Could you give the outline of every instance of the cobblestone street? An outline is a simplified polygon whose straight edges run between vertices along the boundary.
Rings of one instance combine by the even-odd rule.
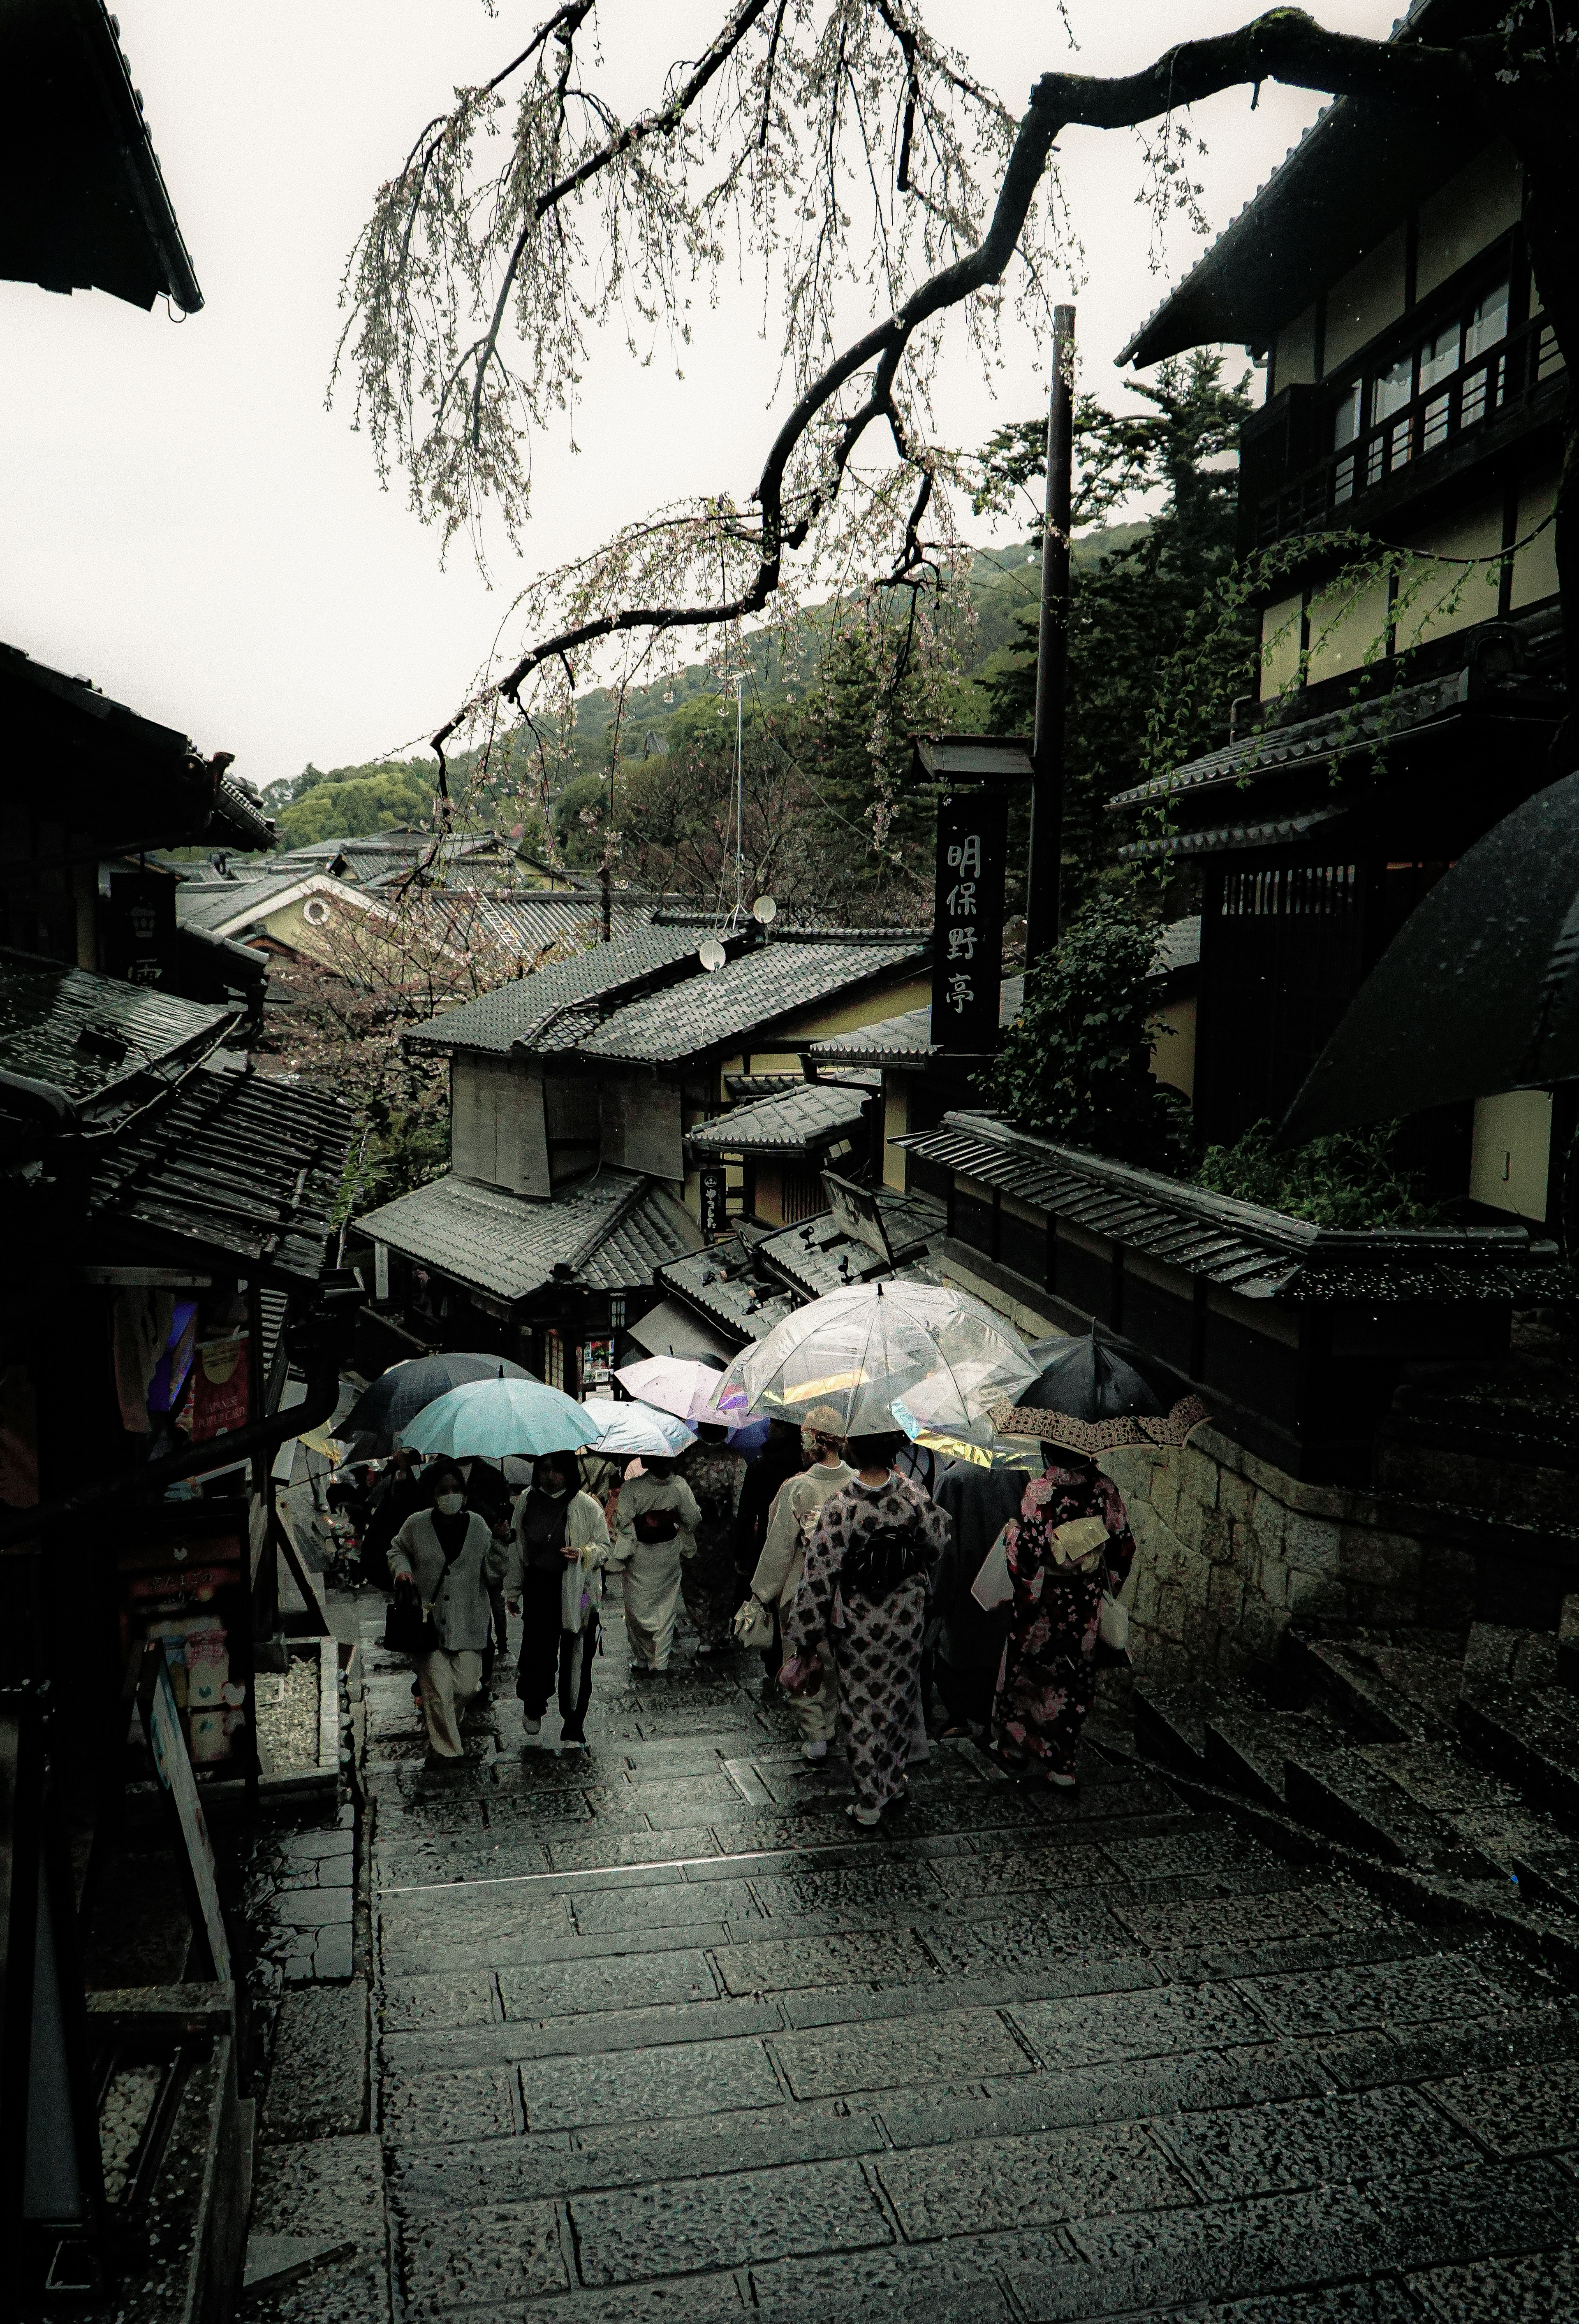
[[[1119,2316],[1234,2319],[1553,2319],[1577,2314],[1579,2022],[1539,1969],[1473,1930],[1422,1929],[1351,1883],[1293,1867],[1235,1821],[1190,1813],[1161,1777],[1091,1749],[1074,1798],[1026,1793],[967,1745],[938,1744],[892,1834],[855,1843],[841,1815],[842,1769],[807,1767],[751,1656],[632,1681],[614,1608],[583,1758],[523,1746],[509,1671],[473,1723],[464,1767],[427,1772],[408,1670],[364,1635],[374,1997],[373,2134],[265,2150],[255,2229],[361,2222],[360,2254],[271,2303],[272,2313],[335,2319],[369,2314],[381,2153],[397,2318],[637,2324],[665,2317],[1057,2319]],[[284,2135],[311,2138],[310,2089]],[[298,2006],[335,2006],[321,1986]]]

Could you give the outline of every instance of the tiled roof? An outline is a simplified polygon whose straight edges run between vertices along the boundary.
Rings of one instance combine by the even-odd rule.
[[[331,1218],[354,1130],[349,1111],[337,1098],[264,1074],[201,1066],[187,1076],[170,1102],[133,1121],[131,1134],[108,1140],[94,1159],[86,1204],[99,1243],[202,1263],[229,1260],[234,1270],[313,1284],[322,1273],[334,1230]]]
[[[1160,931],[1153,953],[1151,972],[1152,975],[1165,976],[1199,965],[1201,941],[1201,918],[1199,914],[1187,917],[1168,924]]]
[[[1256,850],[1290,844],[1348,819],[1350,809],[1340,805],[1253,824],[1241,823],[1167,834],[1151,840],[1126,844],[1117,851],[1119,860],[1135,862],[1198,854],[1212,854]]]
[[[868,1090],[834,1083],[801,1082],[773,1094],[735,1107],[721,1116],[696,1126],[689,1132],[689,1142],[699,1154],[803,1152],[835,1142],[860,1123],[870,1093]]]
[[[208,844],[220,844],[248,850],[270,850],[275,845],[276,827],[273,819],[267,816],[252,786],[226,775],[217,783],[215,807],[204,840]]]
[[[913,964],[919,967],[930,958],[930,936],[914,933],[881,940],[776,941],[744,953],[711,974],[701,972],[678,987],[626,1005],[579,1044],[584,1056],[633,1062],[674,1063],[728,1042],[888,970]]]
[[[307,874],[302,870],[282,871],[271,865],[266,876],[235,881],[183,881],[175,893],[178,925],[214,931],[240,921],[262,918],[282,896],[300,888]]]
[[[0,950],[0,1069],[51,1085],[79,1108],[116,1102],[118,1093],[151,1073],[171,1073],[212,1049],[236,1019],[235,1010],[192,1001],[93,973]]]
[[[457,890],[452,886],[440,892],[440,901],[474,918],[476,924],[499,945],[522,951],[538,951],[567,938],[580,947],[596,944],[602,936],[602,902],[599,892],[510,889]],[[617,937],[650,925],[661,898],[616,890],[610,899],[610,933]]]
[[[565,1190],[549,1201],[533,1201],[480,1181],[445,1176],[356,1221],[360,1231],[422,1264],[506,1301],[525,1298],[548,1280],[556,1266],[568,1266],[578,1280],[601,1290],[630,1289],[650,1286],[658,1262],[695,1248],[699,1231],[678,1200],[656,1179],[606,1166],[592,1179]]]
[[[1360,748],[1379,744],[1459,713],[1470,698],[1471,672],[1459,669],[1288,724],[1271,724],[1112,798],[1106,802],[1113,810],[1133,807],[1158,798],[1244,782],[1343,756]]]
[[[894,1273],[887,1261],[868,1247],[843,1234],[831,1211],[766,1236],[755,1248],[758,1267],[785,1280],[805,1298],[814,1298],[858,1282]],[[898,1254],[911,1253],[945,1229],[941,1216],[902,1197],[879,1194],[877,1199],[890,1246]]]
[[[816,1064],[838,1065],[913,1063],[919,1065],[936,1054],[931,1040],[931,1004],[810,1045],[808,1056]],[[1000,1028],[1011,1024],[1024,1006],[1024,979],[1021,974],[1003,980],[1000,993]]]
[[[802,1303],[791,1291],[775,1292],[753,1273],[749,1244],[739,1235],[658,1267],[656,1278],[739,1346],[761,1338]]]
[[[583,1010],[672,970],[679,974],[681,963],[694,963],[699,936],[696,926],[637,928],[569,960],[553,963],[437,1017],[404,1036],[411,1047],[448,1051],[463,1048],[508,1056],[518,1043],[528,1047],[574,1046],[574,1035],[565,1013],[580,1003]]]
[[[988,1114],[949,1112],[939,1128],[893,1141],[941,1167],[1010,1194],[1029,1205],[1248,1297],[1328,1305],[1352,1302],[1544,1300],[1572,1296],[1558,1286],[1571,1280],[1554,1243],[1519,1226],[1372,1230],[1350,1233],[1327,1229],[1021,1131]]]

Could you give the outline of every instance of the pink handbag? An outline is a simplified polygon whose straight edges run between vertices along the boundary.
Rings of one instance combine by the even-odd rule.
[[[780,1687],[793,1697],[801,1697],[814,1692],[821,1683],[822,1676],[822,1666],[817,1655],[813,1652],[805,1655],[791,1655],[781,1666],[778,1675]]]

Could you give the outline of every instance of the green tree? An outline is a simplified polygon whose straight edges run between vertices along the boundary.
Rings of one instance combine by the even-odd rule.
[[[371,769],[348,779],[320,778],[293,802],[275,812],[280,843],[286,847],[304,845],[332,837],[362,835],[402,825],[427,822],[431,813],[433,788],[431,774],[420,785],[411,770],[396,765]]]
[[[1164,364],[1153,382],[1134,383],[1154,410],[1114,416],[1086,396],[1077,407],[1075,523],[1099,519],[1136,492],[1161,488],[1162,506],[1143,532],[1090,567],[1077,560],[1072,576],[1065,759],[1064,875],[1069,901],[1087,892],[1114,859],[1106,798],[1142,780],[1147,718],[1170,658],[1183,646],[1191,615],[1234,563],[1236,482],[1231,459],[1249,404],[1246,376],[1237,386],[1224,385],[1221,357],[1198,351],[1186,361]],[[1213,722],[1220,702],[1255,690],[1255,637],[1248,612],[1240,622],[1214,630],[1210,650],[1222,665],[1199,689],[1198,731],[1180,737],[1182,756],[1223,739]],[[976,499],[978,509],[1007,507],[1014,493],[1040,484],[1045,463],[1045,421],[1027,421],[999,430],[982,450],[987,480]],[[1029,733],[1033,728],[1036,682],[1036,613],[1021,615],[1024,649],[996,657],[980,676],[994,731]]]
[[[990,1096],[1016,1126],[1126,1161],[1161,1169],[1179,1168],[1188,1153],[1188,1115],[1180,1095],[1157,1081],[1149,1069],[1153,1044],[1168,1031],[1156,1018],[1156,988],[1150,981],[1156,931],[1136,908],[1132,894],[1097,894],[1070,920],[1058,946],[1028,972],[1024,1010],[1006,1033],[989,1084]]]

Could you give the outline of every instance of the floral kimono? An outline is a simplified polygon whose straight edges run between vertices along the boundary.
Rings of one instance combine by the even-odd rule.
[[[1019,1519],[1010,1521],[1002,1536],[1014,1591],[1011,1619],[993,1711],[993,1740],[1002,1749],[1027,1756],[1046,1772],[1072,1776],[1080,1734],[1096,1693],[1097,1630],[1103,1594],[1123,1587],[1135,1550],[1122,1498],[1112,1482],[1091,1464],[1073,1461],[1049,1468],[1025,1488]],[[1095,1517],[1106,1526],[1106,1542],[1068,1549],[1054,1539],[1056,1529]]]
[[[927,1746],[919,1682],[929,1568],[946,1540],[946,1522],[929,1499],[906,1479],[893,1472],[881,1486],[868,1487],[855,1478],[826,1499],[808,1547],[799,1589],[782,1617],[785,1647],[791,1655],[831,1655],[838,1672],[840,1728],[862,1809],[880,1809],[905,1794],[907,1765],[926,1756]],[[920,1536],[925,1554],[902,1581],[877,1600],[842,1584],[845,1562],[879,1529],[904,1528]]]

